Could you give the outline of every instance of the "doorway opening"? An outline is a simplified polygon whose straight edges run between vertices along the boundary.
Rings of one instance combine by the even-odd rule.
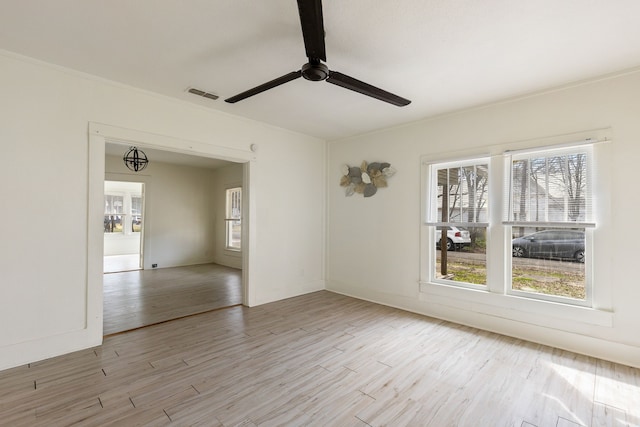
[[[143,268],[143,247],[144,239],[142,238],[144,230],[144,183],[125,181],[105,181],[104,190],[104,273],[110,273],[139,270]]]
[[[239,176],[226,179],[212,180],[223,184],[220,189],[242,186],[242,213],[241,249],[240,253],[229,250],[210,252],[199,250],[194,253],[206,256],[221,254],[220,265],[233,261],[238,265],[230,268],[238,273],[240,304],[248,306],[255,304],[255,294],[251,285],[256,266],[251,255],[255,247],[256,218],[255,213],[255,185],[258,174],[254,173],[253,161],[257,158],[253,150],[209,144],[98,123],[89,122],[89,176],[88,209],[89,223],[88,238],[86,331],[91,342],[99,343],[104,335],[109,335],[110,331],[105,326],[110,300],[105,279],[122,275],[135,275],[144,276],[157,273],[169,273],[201,264],[201,259],[194,262],[183,261],[172,263],[167,257],[183,254],[194,247],[193,242],[212,242],[198,230],[193,232],[193,225],[204,219],[210,224],[222,225],[223,231],[215,233],[215,242],[224,237],[224,211],[214,216],[202,215],[201,209],[183,209],[183,203],[173,203],[172,209],[182,209],[177,215],[166,215],[164,207],[154,205],[163,200],[170,203],[180,201],[188,194],[179,190],[171,195],[167,192],[168,188],[192,173],[186,171],[178,174],[178,180],[156,174],[156,169],[162,165],[171,168],[186,161],[197,168],[206,168],[215,160],[239,165]],[[104,179],[144,182],[145,202],[143,237],[144,242],[143,269],[131,272],[104,274],[103,264],[104,222]],[[148,168],[141,174],[134,174],[122,163],[122,155],[132,144],[143,149],[149,158],[153,157]],[[189,237],[189,245],[175,239],[185,237]],[[142,313],[131,314],[141,318],[147,317]],[[132,311],[123,305],[118,306],[124,311]],[[122,331],[132,329],[132,325],[127,325]],[[174,301],[174,297],[167,297],[162,300]],[[173,235],[173,242],[166,241]],[[205,181],[197,180],[197,186]],[[142,283],[140,290],[147,289]],[[185,304],[193,307],[198,304]],[[200,196],[194,200],[203,200]]]
[[[124,167],[121,153],[125,146],[116,142],[106,142],[104,154],[105,175],[104,194],[104,227],[103,324],[103,334],[107,336],[211,311],[237,306],[243,304],[243,271],[246,249],[243,244],[242,220],[245,201],[241,196],[247,172],[246,162],[242,162],[190,155],[144,146],[144,150],[151,163],[142,174],[133,174]]]

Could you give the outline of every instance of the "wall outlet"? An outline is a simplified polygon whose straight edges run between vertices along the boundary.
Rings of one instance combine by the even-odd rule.
[[[152,263],[152,268],[157,268],[158,264],[154,263],[153,265]]]

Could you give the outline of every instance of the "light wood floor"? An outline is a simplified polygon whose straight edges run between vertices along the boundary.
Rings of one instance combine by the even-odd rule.
[[[0,424],[14,426],[120,425],[183,426],[464,426],[619,426],[640,424],[640,370],[552,348],[473,329],[322,291],[253,308],[239,306],[194,316],[106,338],[103,346],[0,372]]]
[[[241,281],[241,271],[216,264],[199,265],[182,267],[134,271],[105,274],[103,280],[104,314],[104,334],[107,335],[211,310],[241,304],[242,300]]]

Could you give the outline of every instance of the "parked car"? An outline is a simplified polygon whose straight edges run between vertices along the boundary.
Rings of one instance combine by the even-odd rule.
[[[465,246],[469,246],[471,244],[471,240],[469,231],[463,228],[452,226],[447,227],[447,242],[446,247],[448,251],[453,250],[458,250]],[[437,227],[435,239],[436,241],[436,248],[440,249],[441,232],[444,227]]]
[[[572,259],[579,262],[584,263],[585,235],[584,231],[570,230],[547,230],[512,239],[512,253],[513,257],[528,257],[549,258]]]

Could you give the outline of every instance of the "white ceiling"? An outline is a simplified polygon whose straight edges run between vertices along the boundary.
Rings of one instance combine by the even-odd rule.
[[[194,103],[329,140],[333,140],[618,71],[640,66],[640,0],[409,0],[387,1],[361,0],[325,0],[323,6],[326,37],[327,63],[330,69],[341,72],[412,100],[410,106],[399,108],[324,82],[294,81],[235,104],[226,104],[223,99],[300,68],[306,58],[295,0],[0,0],[0,48]],[[215,102],[185,93],[190,86],[221,95]]]

